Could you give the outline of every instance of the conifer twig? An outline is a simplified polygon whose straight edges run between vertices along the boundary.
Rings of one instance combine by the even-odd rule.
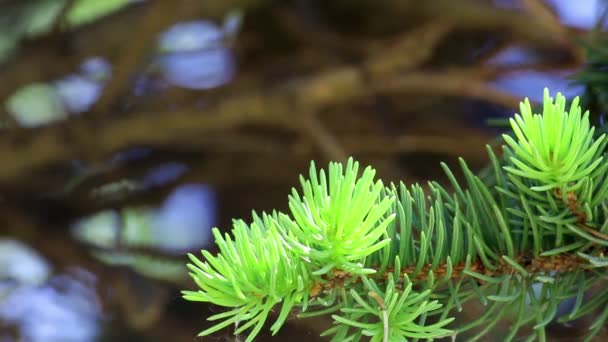
[[[216,256],[202,250],[204,261],[191,254],[189,269],[200,290],[183,292],[185,299],[219,304],[234,309],[209,318],[225,320],[200,333],[205,336],[235,321],[248,321],[235,332],[253,328],[246,340],[251,342],[260,330],[269,310],[283,301],[281,312],[271,328],[275,334],[295,306],[318,308],[306,316],[330,314],[336,324],[322,335],[333,335],[333,341],[358,340],[364,336],[372,336],[372,341],[387,341],[391,339],[452,337],[481,326],[474,340],[485,334],[507,314],[509,305],[519,312],[516,325],[505,339],[512,342],[520,327],[533,321],[540,340],[545,341],[545,328],[556,316],[556,309],[563,298],[577,298],[576,308],[564,320],[572,320],[589,313],[599,305],[608,305],[608,296],[604,295],[594,301],[582,302],[584,294],[602,279],[602,271],[608,264],[605,256],[608,242],[579,229],[579,225],[597,224],[606,218],[608,164],[603,163],[607,141],[605,133],[596,138],[587,113],[583,114],[576,98],[568,111],[560,93],[554,101],[545,89],[542,115],[533,113],[529,101],[525,100],[511,122],[512,134],[504,134],[504,158],[498,159],[491,148],[487,148],[491,163],[490,175],[480,179],[460,160],[465,182],[459,182],[447,166],[443,166],[454,190],[452,194],[434,181],[426,193],[419,184],[387,187],[373,179],[374,171],[369,167],[359,176],[359,164],[349,159],[344,168],[341,163],[331,163],[327,172],[311,165],[308,179],[301,176],[302,194],[294,189],[289,197],[290,213],[254,214],[251,226],[241,220],[234,222],[233,237],[214,232],[220,253]],[[452,326],[454,309],[475,298],[489,306],[487,313],[470,323]],[[603,313],[593,322],[592,337],[608,319]],[[540,294],[536,294],[535,284],[541,284]],[[256,250],[268,250],[260,255]],[[531,309],[535,315],[525,315]]]

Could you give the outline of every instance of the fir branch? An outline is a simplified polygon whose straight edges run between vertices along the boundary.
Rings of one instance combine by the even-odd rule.
[[[556,319],[565,322],[593,314],[599,307],[608,306],[608,292],[604,291],[593,300],[584,301],[585,293],[605,279],[608,262],[608,164],[605,160],[607,138],[603,134],[598,136],[575,98],[567,112],[565,98],[558,93],[555,102],[545,90],[543,114],[534,114],[527,100],[520,107],[521,113],[510,120],[514,135],[504,135],[503,158],[498,158],[488,146],[491,168],[482,176],[475,175],[461,159],[464,181],[458,181],[450,169],[443,165],[454,190],[450,193],[438,183],[431,182],[426,193],[419,184],[386,186],[374,179],[375,171],[369,166],[359,176],[359,164],[350,158],[344,169],[340,163],[330,163],[327,174],[312,164],[308,180],[301,176],[302,196],[295,188],[289,198],[290,213],[254,215],[252,225],[235,220],[234,238],[214,232],[220,251],[216,257],[203,250],[204,262],[190,254],[192,276],[201,290],[184,292],[185,299],[209,302],[234,309],[208,318],[224,320],[200,334],[206,335],[232,324],[238,325],[237,334],[252,328],[246,341],[254,340],[273,308],[282,303],[280,312],[271,330],[276,333],[291,311],[299,311],[301,316],[332,315],[335,325],[322,335],[332,335],[332,341],[357,341],[368,336],[373,341],[400,341],[410,339],[432,339],[474,332],[467,340],[478,340],[504,318],[512,316],[515,320],[505,340],[511,341],[527,326],[530,339],[545,340],[545,327]],[[486,313],[471,322],[459,322],[453,317],[468,301],[478,300],[487,307]],[[568,297],[576,301],[570,314],[557,317],[558,304]],[[588,339],[595,335],[608,318],[608,311],[604,310],[591,325]]]

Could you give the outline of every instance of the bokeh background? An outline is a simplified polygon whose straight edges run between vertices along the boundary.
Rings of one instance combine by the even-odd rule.
[[[208,324],[204,318],[221,309],[182,300],[179,290],[195,288],[187,274],[185,253],[214,248],[210,228],[230,229],[232,218],[250,219],[252,211],[286,210],[288,194],[313,159],[320,165],[352,156],[375,167],[386,182],[446,181],[438,162],[456,166],[460,156],[478,171],[488,162],[484,145],[493,144],[524,96],[537,103],[545,86],[568,96],[584,95],[595,124],[602,125],[606,98],[589,87],[589,75],[599,75],[607,69],[590,62],[591,52],[608,48],[603,30],[604,0],[330,0],[0,0],[0,341],[53,342],[109,341],[193,341]],[[290,320],[277,337],[261,336],[259,341],[323,341],[317,335],[329,326],[329,320]],[[575,341],[584,324],[552,327],[551,340]],[[202,341],[238,341],[226,331]],[[507,324],[495,328],[488,341],[499,339]],[[461,314],[476,316],[483,308],[472,307]]]

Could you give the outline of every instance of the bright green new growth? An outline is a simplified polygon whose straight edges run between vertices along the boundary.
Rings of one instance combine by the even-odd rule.
[[[302,260],[288,249],[286,249],[278,233],[274,218],[265,214],[260,218],[254,214],[254,222],[248,226],[243,220],[235,220],[232,232],[234,241],[227,233],[224,238],[216,227],[213,232],[220,251],[217,257],[206,251],[201,251],[207,262],[203,263],[190,253],[189,257],[193,264],[188,264],[192,276],[201,290],[197,291],[184,291],[184,298],[188,300],[207,302],[226,307],[234,307],[234,310],[209,317],[209,320],[225,319],[213,327],[202,332],[201,335],[206,335],[240,321],[249,321],[238,328],[237,333],[254,326],[251,336],[255,336],[261,329],[271,310],[279,303],[283,303],[279,317],[271,329],[276,333],[293,307],[294,303],[299,302],[307,295],[311,283],[306,269]]]
[[[375,273],[373,269],[364,269],[361,260],[389,243],[390,239],[377,240],[385,234],[387,226],[396,216],[383,217],[394,201],[393,197],[385,197],[381,201],[377,201],[384,187],[381,181],[373,181],[375,172],[371,167],[367,167],[358,179],[358,164],[350,159],[343,174],[342,164],[331,164],[329,170],[329,185],[324,170],[320,170],[318,178],[314,162],[310,169],[310,181],[300,177],[304,195],[302,199],[294,188],[288,202],[294,220],[283,214],[281,223],[289,233],[289,240],[294,247],[300,250],[301,255],[310,259],[314,275],[322,275],[334,269],[341,270],[356,274]]]
[[[458,181],[447,166],[443,165],[454,190],[450,192],[435,182],[430,182],[427,190],[416,184],[408,188],[403,184],[387,186],[374,179],[375,171],[369,166],[359,175],[359,164],[350,159],[344,168],[340,163],[330,163],[327,173],[311,165],[308,179],[301,177],[302,193],[293,190],[289,198],[290,213],[254,214],[251,225],[236,219],[231,234],[221,235],[218,229],[213,230],[220,253],[214,256],[203,250],[203,262],[191,254],[190,274],[200,289],[183,292],[185,299],[227,307],[229,311],[207,318],[220,322],[200,333],[206,335],[233,325],[236,334],[248,332],[247,341],[253,341],[269,318],[275,320],[270,329],[275,335],[291,313],[304,317],[330,314],[335,324],[322,335],[332,336],[332,341],[359,341],[367,336],[373,341],[401,341],[463,336],[466,341],[480,339],[501,321],[509,320],[512,328],[501,339],[512,341],[525,335],[531,340],[546,341],[545,328],[551,322],[568,322],[589,315],[596,317],[589,329],[588,340],[596,335],[608,319],[608,293],[604,289],[591,300],[585,299],[590,288],[600,288],[608,266],[608,165],[605,161],[606,137],[595,137],[586,112],[583,116],[576,98],[567,113],[564,97],[558,94],[555,103],[545,90],[543,115],[533,113],[528,101],[521,105],[521,114],[512,119],[513,137],[505,134],[504,157],[498,158],[488,146],[491,166],[479,176],[472,173],[461,159],[464,182]],[[472,321],[460,321],[453,316],[472,300],[486,306],[485,313]],[[572,311],[558,315],[558,304],[567,299],[574,301]]]
[[[189,255],[192,264],[188,264],[191,274],[201,291],[183,291],[186,300],[209,302],[218,305],[236,309],[209,318],[209,320],[225,319],[200,334],[207,335],[232,324],[245,321],[234,333],[239,333],[253,326],[248,341],[258,334],[271,310],[279,303],[283,303],[281,311],[271,330],[276,333],[295,304],[306,307],[309,301],[309,293],[313,285],[328,282],[320,277],[331,271],[341,271],[356,274],[368,274],[376,271],[364,268],[364,258],[387,244],[391,241],[386,236],[386,227],[396,215],[384,216],[394,201],[392,197],[378,198],[384,188],[381,181],[373,181],[375,171],[369,167],[358,177],[359,164],[350,159],[344,172],[340,163],[330,163],[328,180],[323,169],[318,175],[313,163],[310,170],[311,181],[301,178],[304,194],[303,199],[294,188],[289,200],[293,219],[285,214],[263,215],[261,220],[254,212],[254,221],[250,226],[241,220],[234,220],[233,239],[227,233],[224,238],[216,227],[213,232],[220,251],[216,257],[202,250],[206,262],[199,261],[194,255]]]
[[[517,142],[508,135],[503,135],[506,142],[514,151],[516,156],[511,158],[516,167],[505,167],[508,171],[514,174],[539,181],[542,185],[531,187],[536,191],[543,191],[565,185],[564,191],[570,191],[578,189],[583,185],[582,181],[597,169],[603,158],[602,153],[606,141],[604,133],[594,141],[594,127],[590,127],[588,111],[581,118],[581,109],[578,105],[578,97],[573,100],[568,113],[566,109],[566,99],[558,93],[555,104],[545,88],[543,114],[533,114],[530,104],[527,99],[520,105],[521,115],[517,115],[509,121],[518,140]]]

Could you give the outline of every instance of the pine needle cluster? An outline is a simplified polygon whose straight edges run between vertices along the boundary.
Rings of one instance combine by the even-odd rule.
[[[301,317],[330,314],[335,324],[322,335],[331,336],[333,341],[402,341],[466,335],[469,341],[478,339],[491,331],[501,320],[509,318],[511,324],[505,342],[523,337],[544,342],[546,326],[552,322],[568,322],[590,314],[594,319],[586,337],[591,340],[608,320],[608,291],[601,289],[591,300],[585,296],[590,289],[599,287],[606,277],[608,238],[608,164],[606,160],[606,136],[596,134],[587,112],[583,114],[576,98],[567,109],[565,98],[558,93],[555,100],[545,91],[542,114],[534,114],[527,99],[511,121],[512,132],[505,134],[500,158],[487,146],[491,166],[479,175],[470,170],[464,160],[460,161],[465,180],[459,182],[447,165],[441,164],[450,180],[450,190],[436,182],[429,182],[425,188],[418,184],[383,184],[369,165],[360,172],[359,163],[351,159],[345,164],[330,163],[327,172],[312,164],[307,178],[301,177],[302,191],[294,189],[289,197],[289,213],[254,214],[251,224],[236,219],[231,234],[214,233],[219,250],[217,256],[202,250],[202,259],[190,254],[190,274],[200,289],[184,292],[184,299],[206,302],[225,307],[227,311],[207,318],[218,323],[200,334],[207,335],[231,325],[237,326],[235,333],[247,333],[247,341],[252,341],[268,320],[273,320],[270,330],[275,334],[293,313]],[[485,313],[471,321],[458,321],[454,316],[470,301],[486,305]],[[573,301],[571,311],[558,313],[558,305],[568,299]]]

